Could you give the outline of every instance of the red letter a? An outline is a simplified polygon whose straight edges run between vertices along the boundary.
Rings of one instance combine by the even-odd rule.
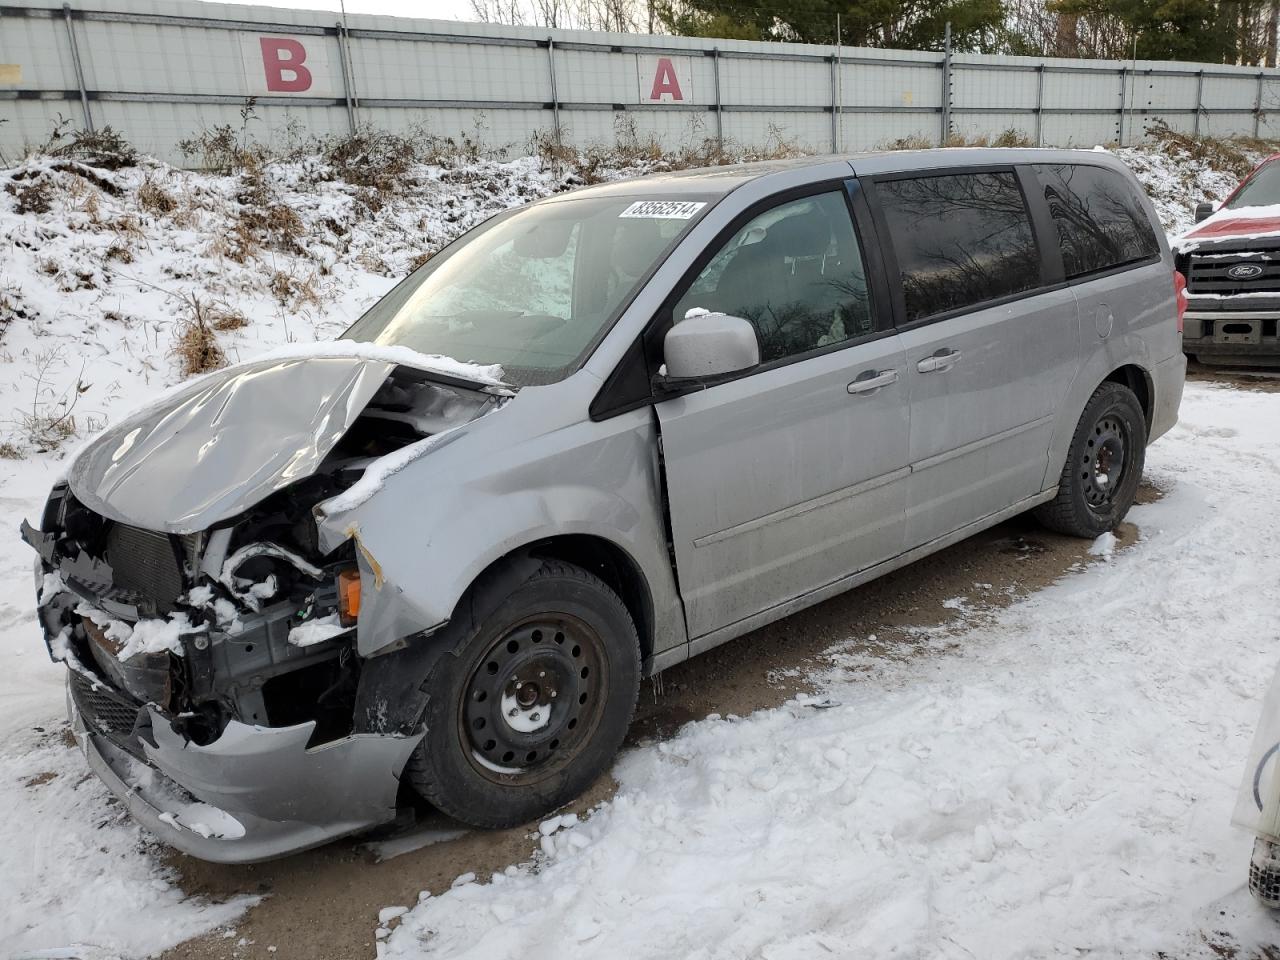
[[[670,94],[673,101],[682,101],[683,99],[675,69],[670,58],[662,57],[658,61],[651,93],[650,99],[656,101],[661,99],[664,94]]]

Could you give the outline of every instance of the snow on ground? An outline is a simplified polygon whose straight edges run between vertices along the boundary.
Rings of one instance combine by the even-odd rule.
[[[695,723],[669,745],[632,753],[619,768],[623,794],[586,824],[552,832],[548,860],[489,887],[472,883],[403,917],[391,949],[441,956],[479,920],[460,915],[466,903],[492,919],[551,890],[520,923],[542,944],[569,922],[580,955],[604,956],[603,945],[667,944],[674,955],[728,956],[752,937],[795,935],[807,929],[838,944],[881,930],[875,950],[906,942],[967,943],[977,917],[958,921],[965,909],[1010,910],[1022,919],[1007,944],[1021,943],[1039,909],[1068,937],[1065,914],[1104,911],[1109,924],[1089,928],[1102,945],[1145,934],[1162,898],[1166,918],[1240,885],[1246,841],[1226,831],[1217,801],[1233,785],[1268,663],[1263,639],[1246,642],[1243,621],[1255,617],[1266,639],[1272,615],[1256,603],[1237,603],[1206,628],[1201,571],[1174,563],[1182,542],[1205,564],[1228,568],[1242,591],[1263,574],[1272,546],[1262,505],[1247,494],[1275,464],[1267,439],[1253,430],[1199,441],[1223,452],[1221,463],[1190,452],[1189,427],[1152,452],[1153,468],[1176,486],[1168,503],[1139,511],[1144,528],[1173,531],[1111,561],[1109,579],[1095,571],[1020,608],[955,651],[943,636],[903,662],[868,660],[866,675],[831,681],[841,708],[821,712],[799,705],[746,720]],[[0,393],[9,412],[0,418],[0,540],[0,659],[0,953],[60,950],[89,959],[142,955],[230,922],[246,904],[214,905],[182,897],[155,844],[130,821],[64,740],[62,670],[49,663],[36,623],[32,554],[15,536],[21,519],[35,517],[72,448],[183,378],[178,335],[197,313],[231,361],[338,334],[421,257],[499,209],[572,186],[572,176],[530,158],[417,164],[387,198],[344,182],[315,159],[268,165],[256,178],[194,174],[151,162],[111,171],[38,157],[0,173]],[[1125,150],[1171,229],[1185,226],[1196,200],[1224,196],[1228,179],[1194,160],[1153,150]],[[1229,429],[1232,410],[1276,420],[1267,398],[1200,389],[1189,394],[1191,419]],[[1102,645],[1114,623],[1141,623],[1159,606],[1154,631]],[[1139,577],[1144,607],[1114,595],[1120,572]],[[1215,471],[1241,495],[1215,509],[1207,493]],[[478,941],[496,958],[510,947],[499,928]],[[1077,622],[1081,589],[1107,600]],[[1138,669],[1143,643],[1171,657]],[[1154,876],[1150,864],[1166,854],[1168,875]],[[594,177],[641,172],[596,166]],[[415,937],[429,928],[440,932],[424,946]],[[1156,721],[1174,719],[1167,743]],[[1120,703],[1133,680],[1140,699]],[[1155,584],[1140,557],[1162,572]]]
[[[1260,702],[1278,659],[1280,530],[1269,489],[1280,472],[1280,395],[1189,385],[1181,425],[1148,452],[1148,475],[1167,492],[1163,501],[1133,510],[1142,542],[980,623],[919,634],[917,642],[869,650],[862,636],[833,651],[822,694],[744,718],[712,718],[688,725],[671,741],[629,751],[615,768],[619,794],[580,825],[551,824],[535,861],[427,899],[402,917],[380,951],[389,958],[492,960],[521,956],[796,960],[821,956],[983,958],[1038,956],[1217,956],[1201,933],[1246,947],[1276,941],[1276,926],[1243,889],[1252,839],[1229,824]]]

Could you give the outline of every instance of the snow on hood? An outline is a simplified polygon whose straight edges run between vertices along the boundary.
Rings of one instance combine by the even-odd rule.
[[[1188,252],[1197,248],[1204,243],[1280,236],[1280,204],[1229,209],[1221,208],[1211,216],[1173,239],[1170,244],[1176,252]]]
[[[104,432],[80,452],[66,475],[71,488],[81,503],[114,520],[173,533],[191,533],[236,515],[272,493],[311,474],[345,434],[395,367],[405,365],[494,387],[501,385],[502,368],[421,355],[402,347],[387,347],[344,340],[288,348],[214,373],[167,395]]]

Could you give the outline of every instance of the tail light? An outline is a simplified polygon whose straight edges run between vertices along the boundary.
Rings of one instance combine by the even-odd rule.
[[[1186,280],[1181,271],[1175,270],[1173,274],[1176,308],[1177,332],[1182,335],[1184,329],[1184,318],[1187,308]]]
[[[360,608],[360,577],[357,569],[349,569],[339,572],[337,579],[338,599],[338,611],[341,625],[349,627],[356,624]]]

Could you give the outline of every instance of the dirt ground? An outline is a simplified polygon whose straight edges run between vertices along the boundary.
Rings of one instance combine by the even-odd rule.
[[[1075,566],[1091,562],[1089,542],[1050,534],[1028,517],[1019,517],[869,584],[720,647],[663,673],[659,681],[646,681],[629,738],[631,744],[669,737],[684,723],[713,713],[742,715],[781,704],[805,688],[804,673],[823,666],[822,652],[840,641],[877,634],[876,650],[902,656],[903,628],[943,624],[959,616],[942,602],[963,595],[971,607],[994,609],[1054,581]],[[495,832],[475,831],[379,862],[358,837],[271,863],[239,867],[208,864],[176,853],[170,857],[185,892],[221,899],[240,893],[263,895],[264,899],[245,916],[232,935],[213,934],[181,945],[163,956],[168,960],[231,960],[303,958],[307,960],[344,960],[373,956],[378,911],[387,905],[416,903],[419,891],[442,892],[462,873],[473,872],[482,877],[529,858],[536,848],[536,823],[522,828]],[[608,798],[616,785],[606,776],[568,810],[582,813]],[[459,827],[438,814],[421,811],[426,826],[448,831]],[[1127,523],[1119,531],[1122,547],[1135,541],[1137,530]],[[1160,492],[1144,484],[1138,501],[1155,500]]]

